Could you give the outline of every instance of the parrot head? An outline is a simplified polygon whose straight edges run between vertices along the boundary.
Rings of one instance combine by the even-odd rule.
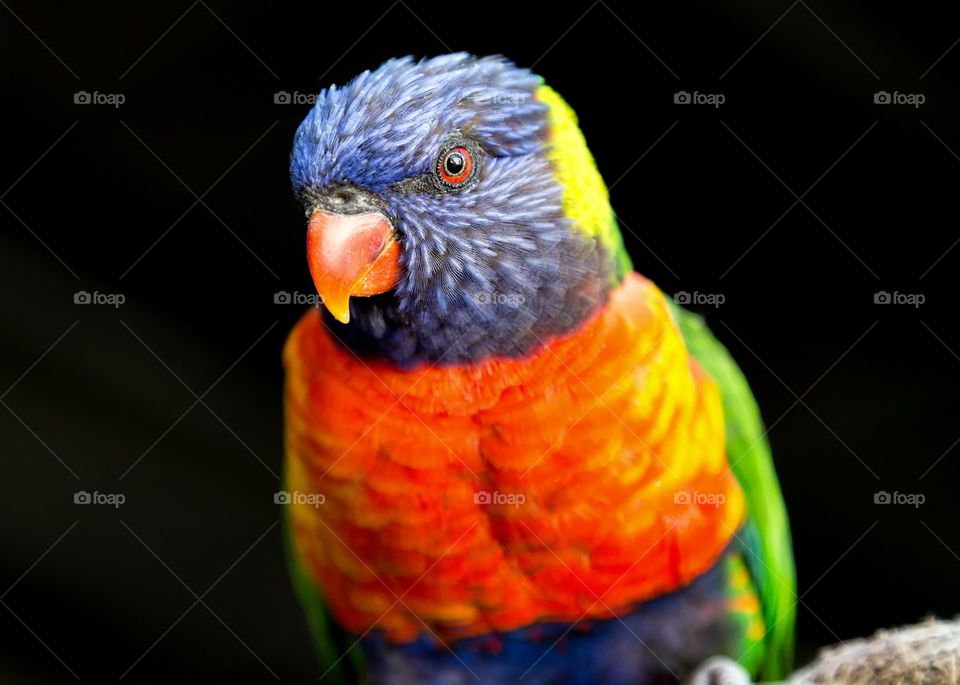
[[[340,87],[325,89],[297,130],[291,160],[291,180],[307,214],[307,262],[333,334],[358,353],[379,355],[403,366],[423,362],[456,364],[497,356],[518,357],[529,353],[551,337],[573,330],[605,303],[610,291],[629,268],[604,185],[568,105],[537,76],[499,57],[476,58],[461,52],[425,60],[394,59]]]

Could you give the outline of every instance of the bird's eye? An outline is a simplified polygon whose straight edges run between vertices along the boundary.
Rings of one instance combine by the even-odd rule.
[[[473,170],[473,159],[469,150],[461,145],[450,149],[441,156],[438,161],[437,171],[442,181],[449,186],[455,187],[463,184],[470,178]]]

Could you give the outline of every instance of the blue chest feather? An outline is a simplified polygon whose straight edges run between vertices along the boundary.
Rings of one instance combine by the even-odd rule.
[[[646,602],[619,620],[584,621],[573,627],[565,624],[543,624],[493,636],[481,636],[458,641],[448,649],[428,636],[403,646],[388,645],[381,637],[372,635],[362,642],[371,685],[455,685],[477,683],[496,685],[521,682],[527,685],[648,685],[675,683],[711,655],[726,654],[736,657],[743,638],[737,623],[728,617],[726,565],[722,562],[681,590]]]

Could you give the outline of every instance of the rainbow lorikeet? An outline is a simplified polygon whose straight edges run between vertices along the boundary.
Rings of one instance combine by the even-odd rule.
[[[344,682],[423,684],[484,682],[643,684],[676,681],[712,654],[729,654],[766,679],[779,679],[791,666],[794,617],[794,573],[786,513],[757,408],[741,372],[699,318],[673,305],[655,285],[632,271],[604,186],[570,107],[536,75],[501,58],[452,54],[427,60],[397,59],[322,92],[295,135],[291,166],[294,189],[306,208],[308,264],[323,305],[305,313],[285,346],[287,538],[296,587],[306,609],[327,678]]]

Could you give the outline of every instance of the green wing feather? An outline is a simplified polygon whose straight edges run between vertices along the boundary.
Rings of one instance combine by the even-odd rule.
[[[296,594],[306,615],[314,647],[321,667],[326,672],[321,682],[333,685],[352,685],[365,682],[362,652],[357,644],[353,644],[337,625],[323,599],[318,592],[312,580],[308,577],[299,560],[293,542],[287,507],[283,507],[283,537],[289,570]]]
[[[747,525],[738,535],[745,548],[744,558],[759,594],[767,633],[764,639],[764,658],[760,676],[765,680],[782,680],[792,671],[796,606],[796,580],[788,519],[759,410],[744,376],[729,353],[713,335],[700,317],[669,302],[689,351],[716,382],[721,394],[726,426],[726,449],[731,468],[745,493],[749,513]]]

